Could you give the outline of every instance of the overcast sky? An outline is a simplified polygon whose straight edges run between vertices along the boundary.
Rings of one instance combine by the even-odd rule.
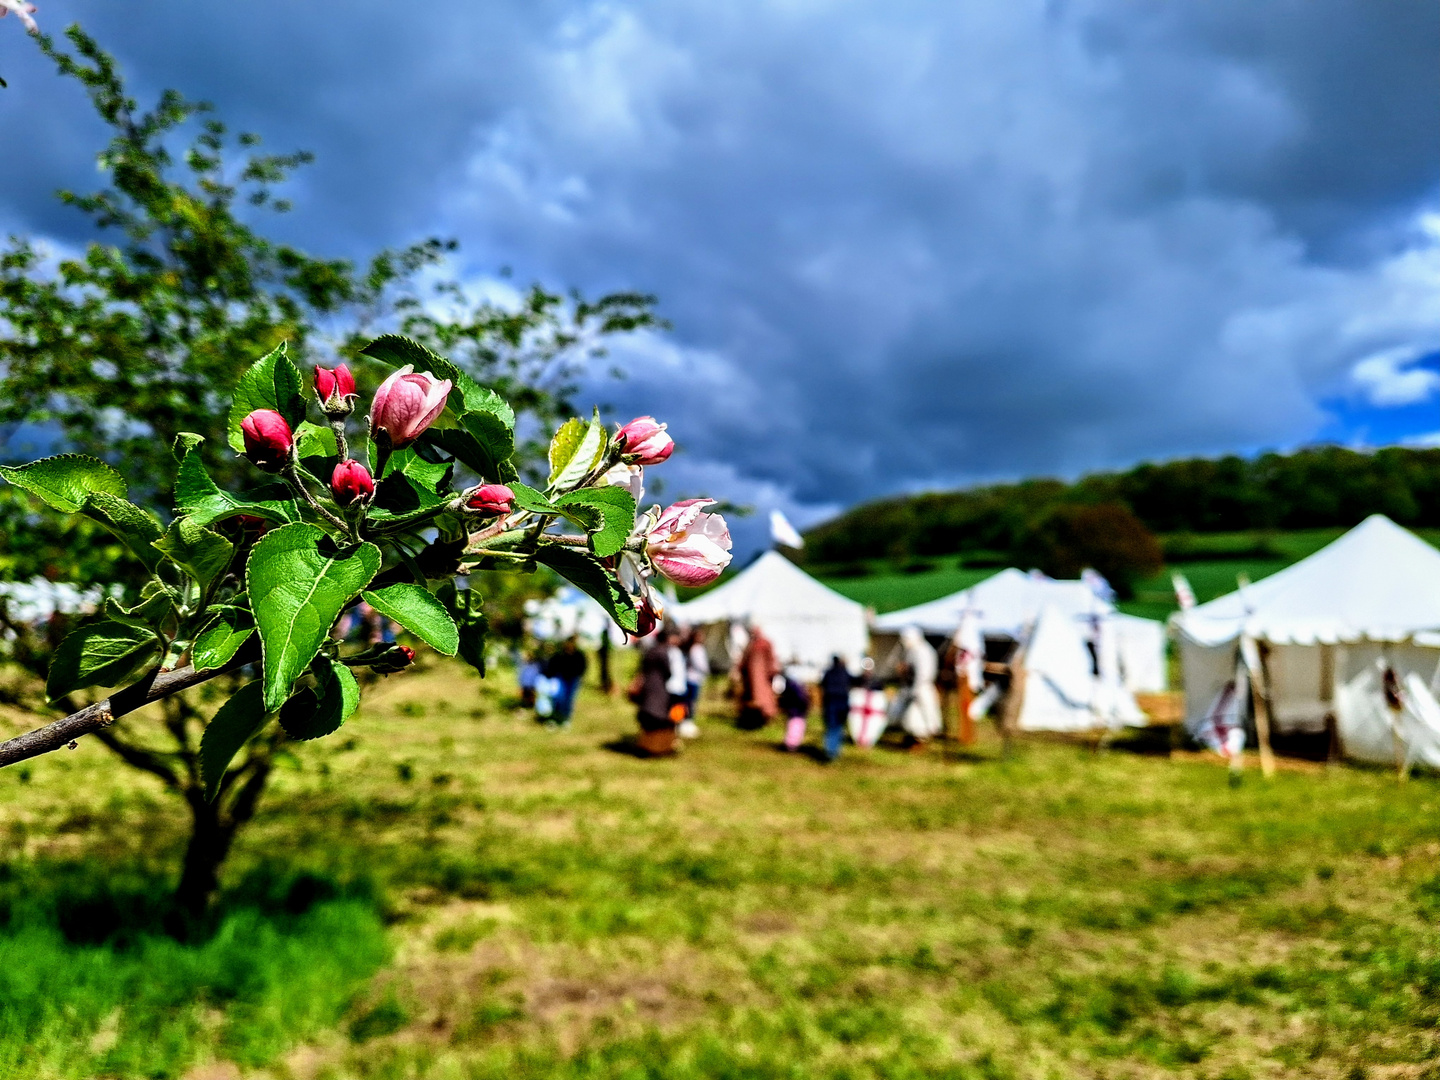
[[[509,265],[520,283],[654,291],[674,329],[621,350],[627,380],[591,388],[593,398],[667,419],[684,449],[668,467],[673,492],[702,490],[791,513],[802,525],[841,506],[889,492],[1127,465],[1143,459],[1292,446],[1323,438],[1366,444],[1421,439],[1440,430],[1440,11],[1432,0],[1168,0],[857,2],[731,0],[727,4],[503,2],[217,4],[178,0],[47,0],[36,16],[51,32],[78,18],[115,53],[142,99],[169,85],[213,102],[233,125],[261,132],[271,149],[311,148],[319,160],[295,186],[285,233],[320,254],[358,255],[434,233],[459,238],[463,274],[481,284]],[[50,196],[61,185],[93,187],[98,131],[76,86],[56,79],[11,18],[0,36],[0,228],[77,242],[81,222]]]

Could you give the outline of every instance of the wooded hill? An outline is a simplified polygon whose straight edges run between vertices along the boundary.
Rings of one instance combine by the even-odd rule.
[[[1351,526],[1377,511],[1406,526],[1440,526],[1440,450],[1392,448],[1363,453],[1334,446],[1318,446],[1287,455],[1268,453],[1250,460],[1236,456],[1139,465],[1127,471],[1088,475],[1073,483],[1043,478],[958,491],[897,497],[860,505],[806,533],[805,561],[809,564],[835,564],[867,559],[956,554],[992,554],[999,560],[1027,545],[1039,524],[1065,505],[1121,504],[1153,532],[1170,534]]]

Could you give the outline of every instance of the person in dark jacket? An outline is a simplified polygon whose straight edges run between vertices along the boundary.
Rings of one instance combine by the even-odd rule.
[[[849,710],[849,698],[853,680],[842,659],[834,655],[830,666],[823,675],[820,683],[824,726],[824,748],[827,761],[834,761],[840,756]]]
[[[661,756],[675,753],[676,724],[670,715],[671,696],[666,684],[671,679],[671,661],[669,653],[669,642],[665,635],[659,635],[642,656],[635,702],[637,706],[637,721],[641,730],[639,745],[644,752],[652,756]]]
[[[572,636],[565,640],[560,650],[549,659],[545,666],[545,676],[557,680],[559,687],[553,698],[553,711],[549,722],[561,726],[569,726],[575,699],[588,665],[587,656],[579,649],[576,637]]]

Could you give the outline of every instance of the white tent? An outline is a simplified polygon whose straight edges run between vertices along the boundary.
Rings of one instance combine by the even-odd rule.
[[[1234,672],[1241,638],[1249,638],[1263,646],[1273,729],[1281,733],[1325,730],[1327,716],[1333,716],[1344,753],[1354,758],[1391,762],[1395,748],[1375,672],[1388,664],[1405,683],[1413,673],[1433,689],[1440,662],[1440,552],[1382,515],[1374,515],[1309,558],[1235,592],[1171,617],[1180,646],[1190,721],[1202,713]]]
[[[929,635],[950,635],[958,627],[962,610],[969,609],[978,613],[983,633],[989,636],[1007,636],[1019,641],[1044,607],[1053,607],[1062,615],[1081,617],[1108,610],[1110,606],[1096,596],[1089,586],[1079,581],[1061,581],[1030,574],[1009,567],[967,589],[924,604],[878,616],[874,623],[876,629],[897,632],[908,626],[915,626]]]
[[[1076,580],[1057,580],[1009,567],[967,589],[928,603],[878,616],[873,623],[876,632],[897,633],[906,626],[916,626],[929,635],[950,636],[958,628],[963,610],[976,613],[984,637],[1023,641],[1045,607],[1076,622],[1084,640],[1094,641],[1098,622],[1104,621],[1114,630],[1123,685],[1133,692],[1152,692],[1166,689],[1165,629],[1162,623],[1117,612],[1110,603],[1099,598],[1087,583]]]
[[[761,628],[774,645],[777,659],[783,664],[797,663],[823,671],[834,655],[840,655],[852,670],[857,670],[868,645],[865,607],[831,590],[779,554],[770,550],[729,581],[690,601],[667,607],[666,615],[685,625],[711,625],[721,623],[750,623]]]
[[[1115,663],[1103,663],[1097,676],[1079,622],[1056,607],[1046,606],[1038,615],[1024,647],[1024,683],[1017,723],[1019,730],[1074,732],[1144,723],[1144,717],[1129,691],[1120,685]],[[1113,647],[1102,646],[1102,650],[1113,657]]]

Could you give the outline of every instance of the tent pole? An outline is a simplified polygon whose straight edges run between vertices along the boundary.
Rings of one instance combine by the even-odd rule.
[[[1022,649],[1010,665],[1010,683],[1004,706],[1000,711],[1000,727],[1003,744],[1003,756],[1008,759],[1012,754],[1014,732],[1017,726],[1025,691],[1026,671]]]
[[[1275,770],[1275,761],[1271,743],[1268,684],[1268,673],[1266,669],[1266,655],[1262,645],[1257,642],[1257,651],[1259,658],[1254,682],[1258,682],[1258,687],[1252,683],[1252,695],[1255,712],[1256,728],[1260,761],[1263,776],[1268,779],[1273,777]]]
[[[958,695],[958,733],[960,744],[966,747],[972,746],[975,741],[975,729],[974,722],[970,715],[970,707],[974,696],[969,683],[968,673],[962,672],[959,680]]]

